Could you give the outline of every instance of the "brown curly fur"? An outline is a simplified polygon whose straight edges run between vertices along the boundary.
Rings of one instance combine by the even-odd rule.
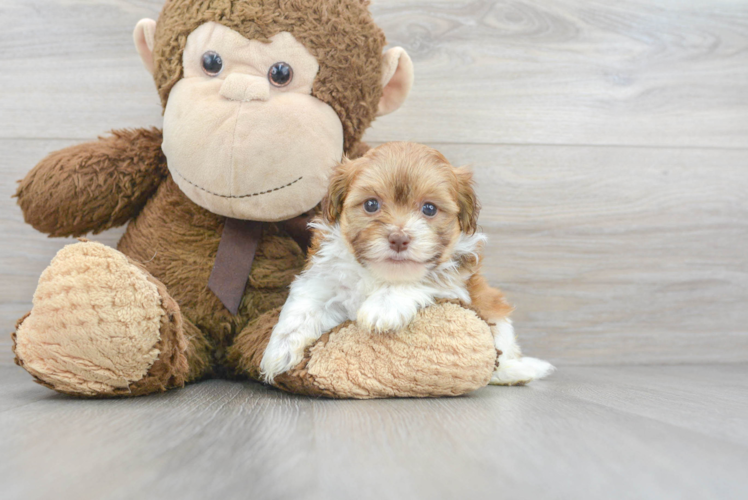
[[[50,154],[28,173],[19,184],[15,195],[23,212],[25,221],[39,231],[54,237],[81,236],[91,232],[95,234],[124,224],[138,213],[168,174],[165,158],[161,150],[162,136],[161,130],[151,129],[121,130],[113,131],[111,136],[93,142],[77,145]]]
[[[343,124],[346,151],[352,149],[375,118],[381,96],[382,54],[386,42],[383,32],[374,22],[368,10],[369,0],[266,0],[259,2],[229,0],[168,0],[159,17],[154,48],[155,80],[164,108],[172,88],[182,77],[182,56],[188,35],[203,23],[214,21],[233,29],[249,39],[265,41],[280,32],[290,32],[318,59],[320,69],[311,94],[331,106],[337,113]]]
[[[277,224],[265,224],[262,240],[258,247],[247,287],[237,315],[231,315],[207,286],[208,280],[217,251],[225,219],[194,204],[181,191],[169,176],[135,220],[131,222],[117,248],[138,263],[163,282],[181,308],[183,316],[208,338],[217,361],[221,365],[225,351],[235,336],[252,319],[284,303],[288,286],[304,265],[305,257],[301,247]],[[202,361],[207,367],[210,363]]]

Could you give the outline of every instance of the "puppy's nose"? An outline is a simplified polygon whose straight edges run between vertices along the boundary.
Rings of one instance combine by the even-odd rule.
[[[224,81],[220,89],[220,95],[225,98],[234,101],[246,102],[255,100],[264,101],[268,100],[270,92],[269,85],[267,78],[243,74],[234,73],[229,75]]]
[[[395,232],[390,234],[388,239],[391,249],[397,252],[403,251],[407,249],[410,242],[410,237],[404,233],[400,232]]]

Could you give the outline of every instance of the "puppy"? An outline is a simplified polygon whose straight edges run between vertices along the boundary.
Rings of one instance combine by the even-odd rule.
[[[545,361],[521,356],[509,315],[513,310],[499,290],[490,287],[480,272],[481,252],[486,236],[476,233],[479,205],[473,188],[472,173],[465,168],[454,168],[441,153],[422,145],[400,142],[385,144],[370,151],[360,159],[343,162],[332,176],[327,199],[323,202],[323,215],[312,223],[315,234],[307,269],[291,285],[290,294],[272,333],[261,363],[262,376],[268,381],[297,365],[303,358],[304,350],[328,330],[348,320],[354,320],[375,334],[400,329],[408,325],[418,310],[434,304],[437,299],[458,299],[475,307],[490,323],[497,349],[501,351],[498,368],[490,382],[502,385],[518,385],[548,375],[554,368]]]

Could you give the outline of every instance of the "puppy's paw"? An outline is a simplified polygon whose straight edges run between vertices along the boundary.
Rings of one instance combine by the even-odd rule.
[[[357,322],[359,326],[375,332],[380,333],[402,329],[410,323],[414,316],[415,312],[392,303],[386,300],[373,300],[370,298],[363,303],[357,314]]]
[[[311,329],[303,327],[288,331],[279,324],[273,332],[260,364],[261,376],[268,383],[272,383],[276,376],[293,368],[302,361],[306,347],[314,342],[319,337]]]
[[[524,385],[532,381],[546,377],[555,371],[555,367],[546,361],[530,357],[524,357],[516,359],[503,359],[503,355],[500,359],[498,368],[494,373],[489,383],[493,385]]]
[[[271,384],[276,376],[289,370],[298,364],[302,360],[304,353],[304,347],[298,348],[294,348],[289,341],[288,336],[277,336],[271,338],[260,363],[261,375],[264,381]]]

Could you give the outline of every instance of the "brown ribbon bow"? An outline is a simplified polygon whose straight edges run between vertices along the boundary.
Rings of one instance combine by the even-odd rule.
[[[263,222],[227,218],[224,227],[218,249],[214,266],[207,285],[233,315],[237,315],[249,277],[256,252],[263,233]],[[311,232],[307,226],[312,218],[312,213],[305,213],[292,219],[279,223],[286,233],[294,239],[305,253],[308,249],[311,239]]]

